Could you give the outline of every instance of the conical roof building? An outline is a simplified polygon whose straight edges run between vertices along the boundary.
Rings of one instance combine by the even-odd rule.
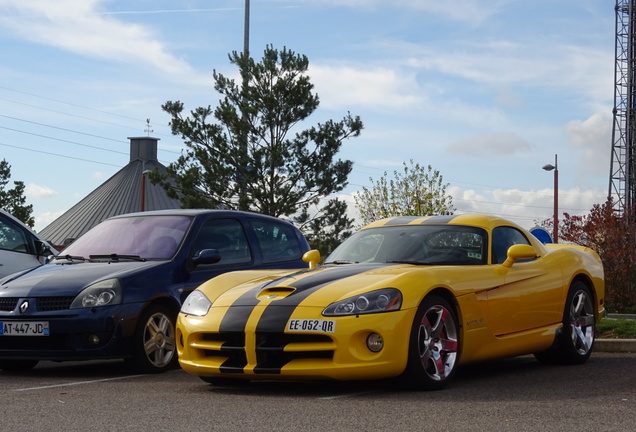
[[[159,139],[151,137],[130,137],[130,159],[129,163],[70,209],[39,232],[40,236],[56,246],[64,246],[104,220],[112,216],[139,211],[182,208],[180,201],[169,197],[162,186],[152,184],[146,177],[146,173],[157,168],[164,173],[167,169],[157,160],[157,147]]]

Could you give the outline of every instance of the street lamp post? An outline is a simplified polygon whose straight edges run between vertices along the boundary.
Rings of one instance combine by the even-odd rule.
[[[558,244],[558,169],[557,156],[555,153],[555,165],[550,164],[544,165],[542,168],[547,171],[554,171],[554,198],[553,233],[553,242]]]

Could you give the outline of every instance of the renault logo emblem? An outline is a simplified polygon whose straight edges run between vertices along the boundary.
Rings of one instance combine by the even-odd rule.
[[[29,302],[28,300],[24,300],[26,301],[22,302],[19,308],[21,314],[22,312],[22,314],[26,313],[29,307]]]

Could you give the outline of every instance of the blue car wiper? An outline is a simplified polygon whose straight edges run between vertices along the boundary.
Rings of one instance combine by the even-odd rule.
[[[123,254],[121,255],[114,253],[110,254],[94,255],[89,255],[89,259],[92,260],[108,259],[113,261],[126,260],[146,261],[146,259],[141,257],[138,255],[127,255]]]
[[[78,256],[70,255],[66,254],[68,255],[58,255],[54,257],[54,260],[60,260],[64,259],[68,261],[86,261],[86,258],[82,256]]]

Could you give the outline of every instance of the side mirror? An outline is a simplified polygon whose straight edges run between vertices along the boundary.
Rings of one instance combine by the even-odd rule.
[[[502,266],[507,268],[511,268],[515,261],[522,259],[532,259],[537,257],[537,253],[535,249],[530,245],[521,244],[517,244],[510,247],[507,252],[507,258],[502,265]]]
[[[35,240],[36,254],[39,255],[43,255],[52,254],[52,252],[50,249],[49,245],[44,242],[40,240]]]
[[[220,252],[216,249],[202,249],[197,255],[192,258],[192,263],[195,267],[202,264],[213,264],[218,263],[221,259]]]
[[[307,263],[309,264],[309,269],[313,269],[317,268],[319,263],[321,259],[320,253],[318,250],[314,249],[307,252],[303,255],[302,260]]]

